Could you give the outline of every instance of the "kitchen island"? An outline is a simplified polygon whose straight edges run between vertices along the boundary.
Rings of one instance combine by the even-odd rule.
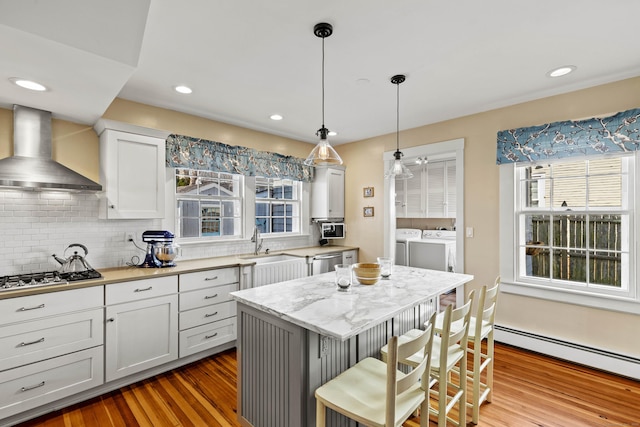
[[[238,415],[241,425],[258,427],[315,426],[315,389],[365,357],[379,357],[379,350],[391,336],[401,334],[412,328],[420,327],[438,307],[438,296],[472,280],[474,276],[410,267],[396,266],[391,277],[372,285],[354,284],[348,292],[337,292],[334,283],[334,272],[231,293],[238,304]],[[351,425],[340,415],[328,410],[327,425],[334,426]]]

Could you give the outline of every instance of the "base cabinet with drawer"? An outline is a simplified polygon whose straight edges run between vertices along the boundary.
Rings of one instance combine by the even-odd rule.
[[[105,381],[111,381],[178,359],[178,284],[177,275],[105,285],[105,300],[106,304],[105,315]]]
[[[49,293],[0,300],[0,378],[0,419],[97,387],[104,383],[103,314],[104,299],[102,286]]]
[[[179,307],[180,311],[179,318],[179,356],[183,357],[236,340],[236,303],[232,299],[229,293],[239,289],[240,268],[234,267],[179,274],[179,286],[180,292]]]

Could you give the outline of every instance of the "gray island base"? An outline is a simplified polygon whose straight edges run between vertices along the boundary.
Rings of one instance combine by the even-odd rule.
[[[238,417],[241,425],[259,427],[294,427],[315,426],[315,389],[364,358],[371,356],[379,358],[379,350],[393,334],[401,334],[412,328],[419,328],[438,307],[438,295],[463,286],[474,276],[409,267],[395,266],[392,276],[373,285],[354,284],[348,292],[338,292],[334,284],[334,272],[231,293],[238,304]],[[346,418],[328,409],[327,426],[349,426],[355,424]]]

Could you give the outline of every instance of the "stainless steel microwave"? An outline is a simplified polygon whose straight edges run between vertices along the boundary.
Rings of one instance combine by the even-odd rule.
[[[340,239],[345,238],[346,228],[344,223],[337,223],[329,222],[327,223],[321,223],[321,235],[322,239]]]

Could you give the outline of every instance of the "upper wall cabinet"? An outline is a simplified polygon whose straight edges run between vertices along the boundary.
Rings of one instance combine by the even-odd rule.
[[[344,218],[344,200],[345,168],[342,166],[316,166],[311,189],[311,217],[314,219],[333,219]]]
[[[396,180],[396,211],[397,217],[404,218],[456,218],[456,160],[451,160],[430,162],[425,165],[408,165],[414,176],[407,180]]]
[[[170,133],[107,120],[99,120],[94,127],[100,138],[100,180],[104,190],[99,217],[109,219],[148,219],[164,217],[165,153],[165,140]]]

